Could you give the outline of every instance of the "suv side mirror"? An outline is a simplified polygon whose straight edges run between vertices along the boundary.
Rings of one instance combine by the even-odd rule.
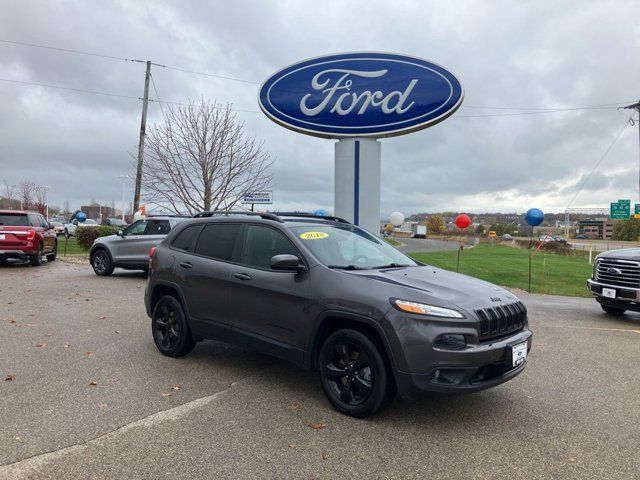
[[[289,254],[282,254],[271,257],[271,269],[275,270],[284,271],[294,271],[296,272],[306,270],[306,266],[302,264],[297,256]]]

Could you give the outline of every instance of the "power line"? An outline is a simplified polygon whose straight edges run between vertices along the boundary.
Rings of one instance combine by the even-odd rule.
[[[28,81],[16,80],[12,79],[0,78],[0,81],[19,84],[44,87],[58,89],[91,94],[105,96],[122,98],[140,100],[142,98],[135,96],[118,94],[114,93],[105,92],[68,87],[41,83]]]
[[[62,48],[45,45],[14,41],[0,39],[0,43],[44,49],[67,53],[117,60],[130,62],[145,63],[145,61],[137,59],[116,56],[96,53],[73,49]],[[204,76],[221,79],[235,81],[243,83],[254,84],[258,85],[262,82],[260,82],[228,76],[191,70],[173,66],[152,62],[153,65],[168,69]]]
[[[466,105],[462,105],[461,108],[481,109],[502,110],[517,110],[530,111],[535,110],[550,111],[554,111],[563,110],[563,107],[504,107],[484,106]],[[566,107],[572,109],[596,109],[610,107],[617,107],[630,102],[620,102],[596,105],[585,106],[577,107]]]
[[[162,106],[163,103],[160,98],[158,93],[156,85],[154,80],[153,75],[150,75],[151,81],[152,81],[152,85],[156,95],[158,101],[157,103],[159,104],[161,111],[163,117],[165,117],[164,110]]]
[[[567,205],[568,209],[577,196],[588,182],[597,169],[606,157],[621,135],[625,128],[628,124],[628,119],[617,134],[613,139],[605,151],[589,174]]]

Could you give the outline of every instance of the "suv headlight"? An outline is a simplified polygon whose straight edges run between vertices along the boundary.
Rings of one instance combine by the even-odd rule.
[[[407,300],[393,299],[392,304],[398,309],[405,312],[417,314],[448,318],[465,318],[462,314],[456,310],[431,305],[408,301]]]

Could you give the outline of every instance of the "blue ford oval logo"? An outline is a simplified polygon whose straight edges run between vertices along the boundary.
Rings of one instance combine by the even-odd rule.
[[[437,64],[418,58],[388,53],[346,53],[326,56],[304,61],[287,67],[268,78],[261,87],[259,93],[259,104],[264,113],[275,122],[287,128],[306,134],[328,138],[357,137],[387,137],[405,134],[431,126],[445,119],[456,111],[462,103],[464,95],[462,85],[452,73]]]

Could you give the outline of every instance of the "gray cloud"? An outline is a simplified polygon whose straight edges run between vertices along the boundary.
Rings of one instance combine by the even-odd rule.
[[[406,212],[447,210],[523,210],[533,205],[556,211],[562,211],[630,114],[602,109],[520,116],[468,118],[477,115],[508,112],[473,108],[477,106],[520,107],[595,105],[634,100],[639,94],[640,63],[634,61],[640,45],[636,2],[455,2],[451,4],[417,1],[299,2],[148,2],[123,0],[115,3],[47,2],[26,1],[5,5],[0,20],[0,33],[7,39],[96,52],[260,81],[277,69],[304,58],[337,51],[366,50],[395,51],[430,59],[451,68],[465,84],[466,96],[463,108],[446,122],[416,134],[383,140],[382,210],[385,215],[394,210]],[[141,105],[139,101],[0,82],[0,178],[15,182],[27,177],[52,187],[51,202],[61,204],[68,199],[74,207],[93,198],[106,202],[121,199],[120,173],[132,173],[129,153],[136,150]],[[274,172],[276,208],[332,208],[333,189],[333,142],[297,134],[275,125],[260,113],[237,113],[250,133],[266,141],[266,148],[276,159]],[[145,69],[142,64],[0,44],[0,77],[136,96],[141,96]],[[638,131],[629,126],[572,205],[604,206],[616,198],[637,198]],[[202,98],[233,103],[236,108],[257,111],[257,85],[212,78],[156,67],[152,70],[160,99],[183,102]],[[159,104],[151,104],[149,123],[161,120]]]

